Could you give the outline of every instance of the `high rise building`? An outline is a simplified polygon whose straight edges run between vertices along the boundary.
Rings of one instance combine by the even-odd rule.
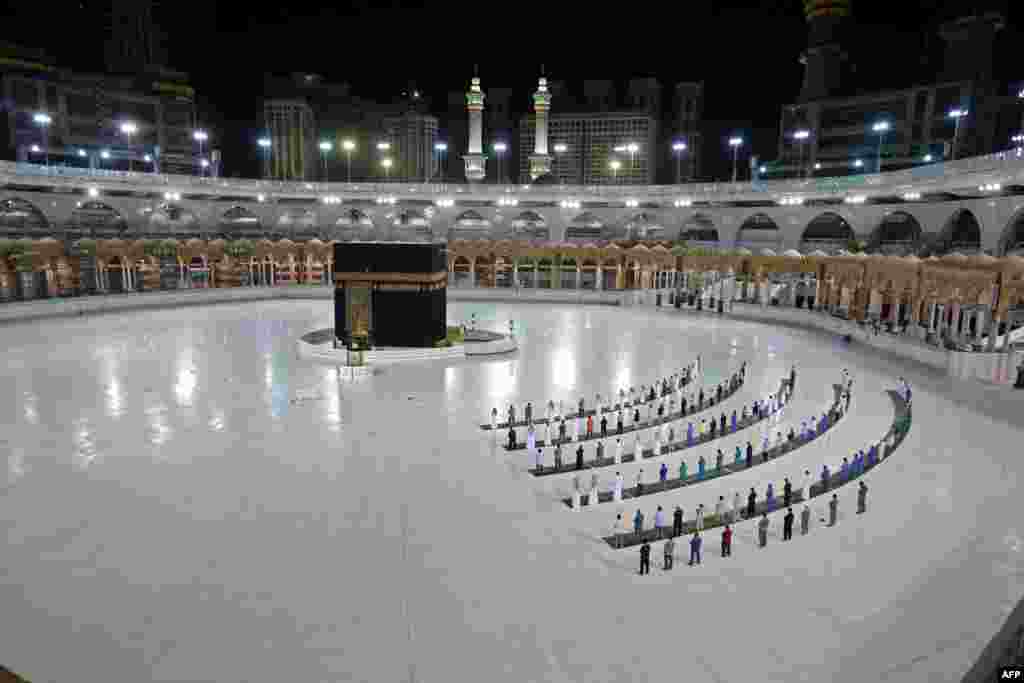
[[[438,119],[433,116],[410,111],[399,116],[385,118],[383,122],[384,137],[390,145],[388,156],[392,161],[389,178],[393,181],[412,182],[425,182],[436,173],[436,163],[438,159],[434,146],[438,139]]]
[[[800,60],[805,66],[803,86],[798,101],[803,102],[838,95],[843,86],[845,65],[848,57],[843,47],[844,34],[847,28],[851,0],[805,0],[804,5],[805,16],[808,23],[808,45]]]
[[[107,32],[105,43],[105,57],[107,70],[114,73],[128,73],[142,71],[153,66],[162,66],[168,62],[161,33],[154,19],[155,0],[107,0],[108,4],[106,8]]]
[[[155,66],[131,75],[115,76],[77,72],[61,67],[43,51],[3,43],[0,47],[0,97],[5,104],[1,114],[5,125],[2,140],[8,154],[21,161],[122,170],[151,171],[188,174],[196,171],[198,158],[192,135],[195,125],[194,93],[186,74]],[[40,126],[33,117],[44,112],[49,118],[48,125]],[[130,122],[135,130],[129,136],[121,126]]]
[[[264,117],[267,137],[271,140],[270,161],[270,176],[275,179],[312,181],[323,178],[322,164],[318,156],[318,133],[314,113],[308,102],[302,99],[272,99],[264,102]]]
[[[579,113],[555,111],[548,115],[548,146],[553,152],[552,173],[560,183],[589,185],[608,184],[652,184],[654,180],[654,168],[658,150],[658,118],[639,111]],[[519,148],[520,177],[525,181],[530,177],[529,158],[532,152],[536,135],[535,115],[531,114],[520,119]]]
[[[672,182],[691,182],[700,178],[700,167],[699,163],[702,150],[702,138],[700,129],[703,113],[703,82],[685,82],[676,84],[672,108],[673,114],[668,130],[671,139],[667,141],[667,149],[671,154]],[[685,144],[687,149],[680,151],[673,150],[672,145],[677,142]]]

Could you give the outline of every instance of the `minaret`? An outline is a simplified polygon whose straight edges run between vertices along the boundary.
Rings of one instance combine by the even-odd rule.
[[[547,82],[544,76],[542,66],[542,75],[539,79],[538,88],[533,96],[535,115],[535,144],[534,153],[529,157],[531,181],[541,176],[551,172],[551,157],[548,153],[548,114],[550,107],[551,95],[547,87]]]
[[[466,178],[470,182],[479,182],[485,177],[486,163],[486,157],[483,153],[482,144],[482,115],[485,97],[480,86],[480,81],[475,67],[470,89],[466,96],[469,119],[469,129],[468,152],[464,156]]]

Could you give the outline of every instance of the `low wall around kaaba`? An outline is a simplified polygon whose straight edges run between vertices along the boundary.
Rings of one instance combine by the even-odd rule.
[[[335,335],[347,346],[397,346],[428,347],[446,338],[447,253],[445,245],[440,243],[360,242],[345,242],[334,245],[335,281]]]

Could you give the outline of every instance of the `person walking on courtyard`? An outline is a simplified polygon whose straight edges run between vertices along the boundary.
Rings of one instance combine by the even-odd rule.
[[[724,455],[721,449],[717,449],[716,462],[716,474],[721,475],[723,465]]]
[[[497,407],[493,407],[491,413],[491,427],[492,431],[496,430],[497,424],[498,414]]]
[[[527,436],[527,449],[532,450],[536,447],[536,433],[534,428],[532,424],[528,427]]]
[[[670,571],[673,567],[675,543],[671,536],[664,544],[664,571]]]
[[[620,472],[616,472],[613,491],[613,502],[618,503],[622,501],[624,485],[623,477]]]
[[[622,536],[625,532],[624,523],[621,512],[618,512],[612,529],[611,536],[613,540],[613,546],[617,549],[621,549],[622,543]]]
[[[680,463],[679,472],[679,480],[685,483],[688,477],[688,473],[687,466],[685,459],[682,459]]]
[[[701,387],[698,394],[698,405],[699,409],[703,409],[704,405],[704,394],[703,387]]]
[[[562,448],[560,443],[555,446],[554,451],[554,468],[556,472],[562,470]]]
[[[790,507],[792,499],[792,485],[788,478],[784,478],[784,487],[783,491],[784,499],[784,506]]]
[[[807,535],[809,528],[811,514],[810,510],[809,505],[805,503],[801,512],[801,535]]]
[[[773,483],[769,482],[767,486],[766,495],[766,508],[768,512],[774,511],[774,507],[775,501],[774,494]]]
[[[748,439],[746,450],[746,468],[751,468],[753,464],[753,456],[754,450],[751,442]]]
[[[692,447],[693,443],[693,438],[694,434],[693,423],[689,421],[687,428],[687,448]]]
[[[681,398],[681,412],[682,416],[687,416],[687,399],[684,394]]]
[[[602,416],[600,424],[601,430],[601,437],[606,439],[607,435],[607,425],[608,423],[607,416]]]
[[[866,496],[868,492],[868,488],[863,480],[859,482],[857,500],[857,513],[862,515],[866,510]]]
[[[590,491],[588,495],[588,505],[592,506],[599,503],[599,485],[600,483],[598,473],[592,473]]]
[[[599,440],[596,446],[596,459],[599,465],[598,466],[602,463],[605,456],[605,452],[603,440]]]
[[[635,478],[635,484],[636,496],[638,497],[643,495],[643,469],[641,468],[638,472]]]
[[[706,461],[703,455],[701,455],[698,460],[698,481],[703,481],[705,474]]]
[[[646,575],[650,573],[650,556],[651,548],[649,542],[645,540],[640,549],[640,575]]]
[[[576,470],[582,470],[584,462],[584,451],[583,446],[581,443],[576,450]]]
[[[585,414],[585,405],[584,398],[580,396],[578,403],[578,417],[582,418]]]
[[[824,464],[821,474],[821,481],[823,488],[823,492],[827,492],[829,490],[831,473],[827,464]]]
[[[543,448],[537,447],[535,454],[535,458],[534,462],[535,470],[538,474],[542,471],[543,465]]]
[[[762,517],[757,526],[758,534],[758,545],[762,548],[766,547],[767,541],[767,535],[769,527],[769,522],[767,513],[763,513]]]
[[[840,479],[841,483],[847,483],[849,476],[849,464],[847,458],[844,457],[840,469]]]
[[[524,419],[528,426],[533,424],[533,408],[531,402],[527,402],[527,403],[524,409]]]
[[[593,416],[588,416],[586,419],[586,436],[589,440],[593,435]]]
[[[614,454],[614,461],[615,465],[621,464],[622,456],[622,445],[621,438],[616,439],[616,444]]]
[[[737,431],[737,414],[734,408],[731,415],[731,432],[734,433]]]
[[[639,428],[640,423],[641,419],[639,407],[634,410],[634,419],[633,417],[634,424],[634,428]]]
[[[793,525],[795,517],[792,508],[788,508],[787,514],[784,517],[783,541],[787,541],[791,540],[793,531]]]
[[[726,504],[724,496],[720,496],[716,504],[715,509],[715,513],[717,521],[721,524],[725,521],[726,508]]]
[[[644,517],[640,509],[637,509],[633,522],[634,526],[634,533],[639,536],[643,530],[643,523]]]
[[[812,477],[810,471],[805,469],[800,494],[802,501],[808,501],[810,496],[810,489]]]
[[[677,505],[673,514],[673,536],[679,536],[682,534],[683,522],[683,511],[681,507]]]
[[[516,432],[514,428],[510,426],[508,434],[508,440],[507,449],[510,450],[516,449]]]
[[[755,516],[756,512],[756,501],[757,495],[755,489],[751,488],[748,496],[747,503],[747,518],[751,519]]]
[[[705,516],[703,504],[699,504],[696,511],[695,520],[695,527],[697,531],[704,531],[704,516]]]
[[[566,441],[567,431],[566,422],[564,418],[559,422],[559,441],[562,442]]]
[[[508,410],[508,423],[510,427],[515,425],[515,408],[514,404],[510,404]]]
[[[617,412],[617,424],[616,435],[622,435],[623,431],[623,415],[621,409]]]
[[[831,527],[835,525],[837,520],[838,504],[838,499],[835,492],[829,502],[829,526]]]
[[[721,540],[721,557],[731,557],[731,551],[732,531],[729,525],[727,524],[722,531]]]
[[[742,464],[743,456],[741,447],[737,444],[735,448],[734,457],[734,465],[738,468]]]
[[[732,509],[730,515],[730,522],[735,523],[742,515],[742,497],[739,491],[734,491]]]
[[[667,464],[663,462],[660,467],[659,472],[659,479],[660,483],[665,484],[667,480],[668,468]]]
[[[695,529],[690,541],[690,558],[689,565],[692,566],[695,564],[699,565],[701,562],[701,550],[702,540],[700,534]]]
[[[633,448],[634,460],[639,462],[643,458],[642,447],[640,441],[640,436],[639,431],[634,433]]]

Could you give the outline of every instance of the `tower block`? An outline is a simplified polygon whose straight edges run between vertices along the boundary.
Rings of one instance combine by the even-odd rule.
[[[533,96],[535,116],[535,145],[534,152],[529,158],[531,180],[535,180],[541,176],[551,172],[552,160],[548,150],[548,117],[551,100],[551,95],[548,90],[546,78],[540,77],[538,84],[538,88]]]
[[[468,181],[472,183],[479,182],[484,179],[486,171],[486,157],[483,153],[482,142],[482,115],[485,97],[480,86],[480,78],[474,74],[470,88],[466,95],[469,127],[468,153],[463,156],[465,164],[465,174]]]

